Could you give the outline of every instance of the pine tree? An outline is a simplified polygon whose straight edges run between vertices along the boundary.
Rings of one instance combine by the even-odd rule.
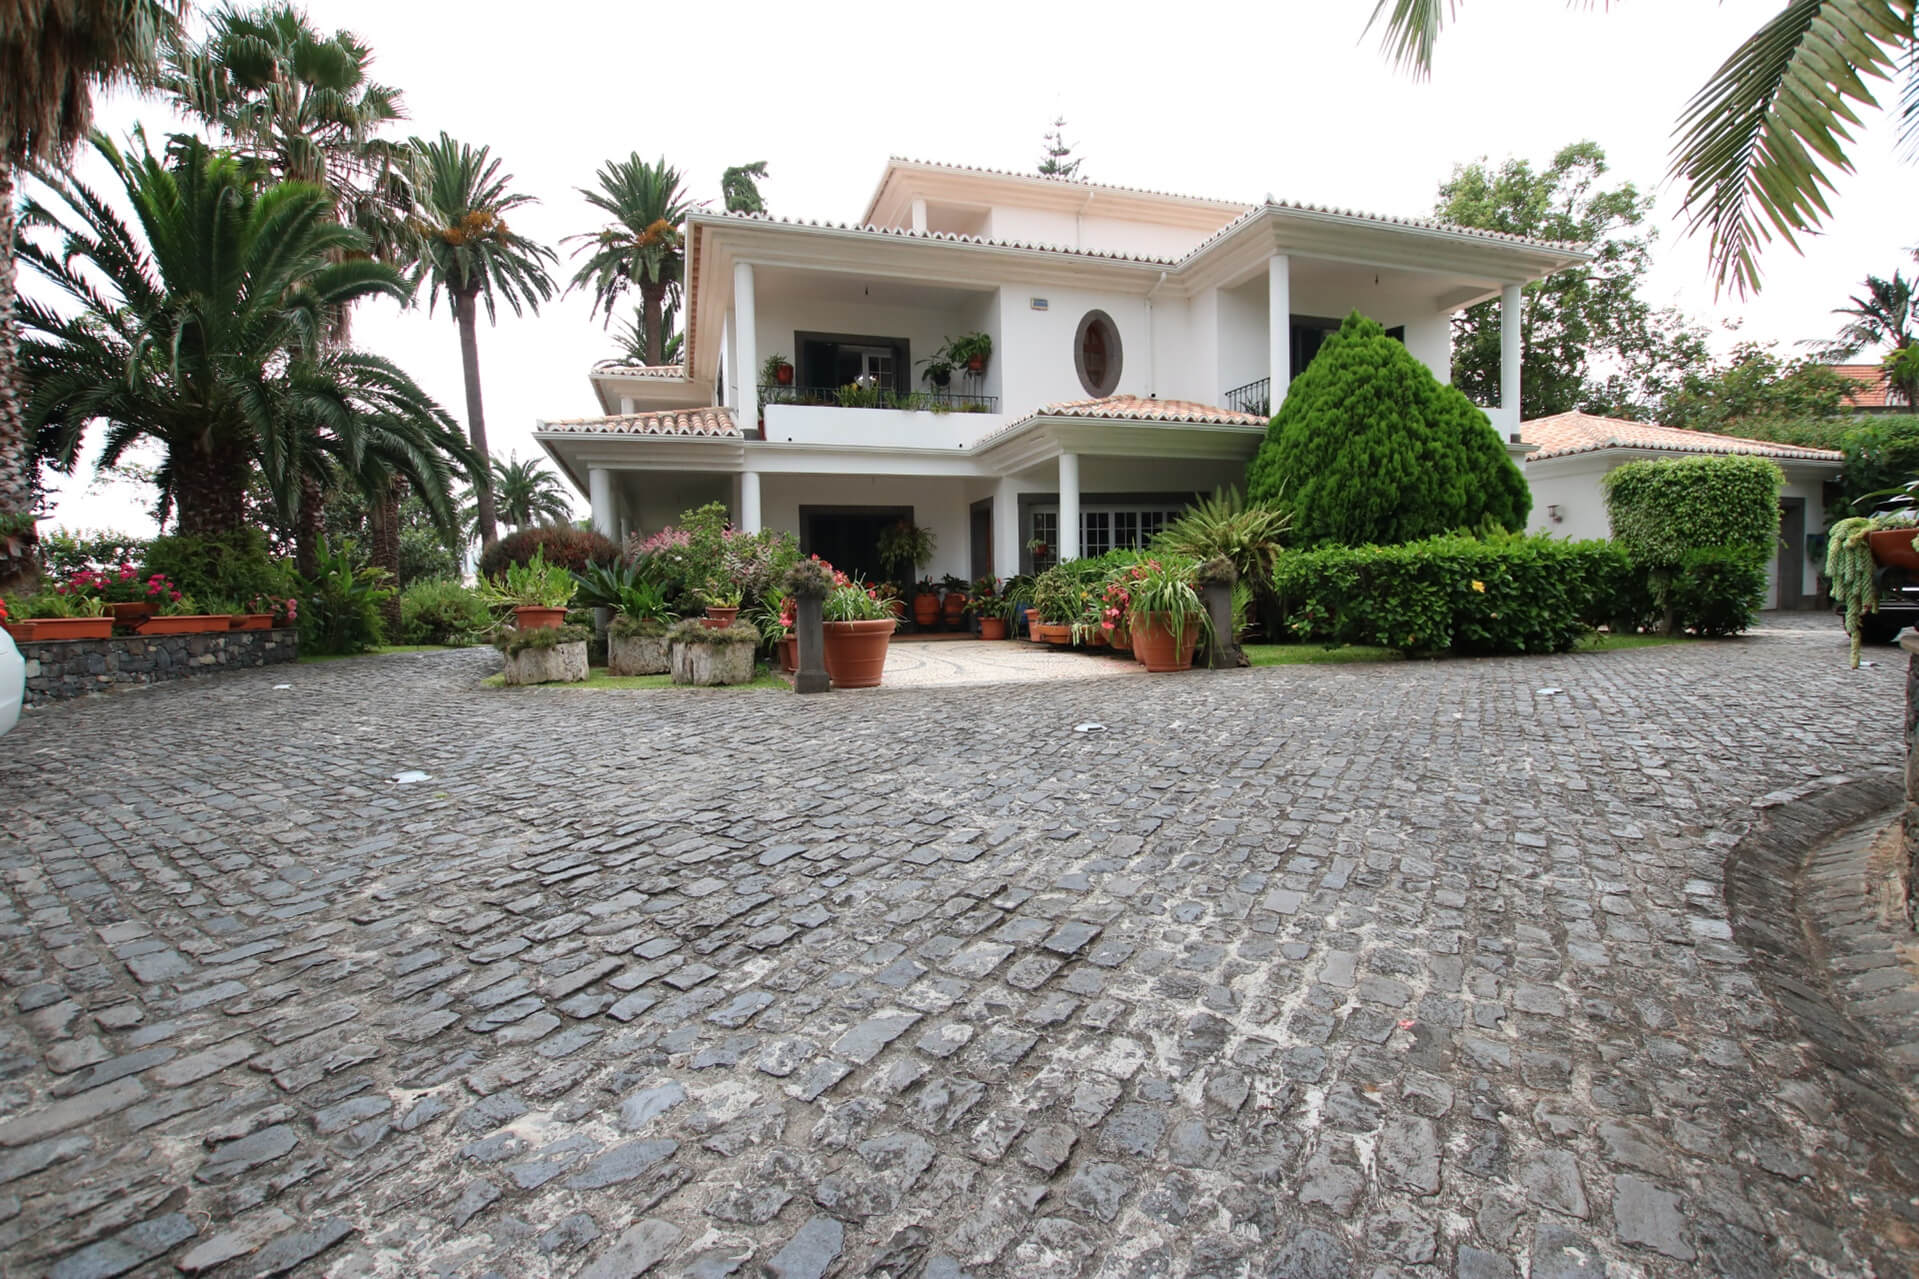
[[[1292,383],[1249,470],[1248,500],[1278,505],[1291,513],[1291,540],[1302,546],[1393,544],[1493,522],[1512,531],[1522,528],[1531,504],[1530,491],[1485,415],[1454,387],[1444,384],[1375,322],[1354,311]]]
[[[1052,130],[1044,136],[1044,154],[1038,166],[1038,171],[1041,175],[1068,179],[1076,177],[1082,158],[1070,158],[1072,147],[1064,140],[1063,131],[1067,120],[1062,116],[1052,121]]]

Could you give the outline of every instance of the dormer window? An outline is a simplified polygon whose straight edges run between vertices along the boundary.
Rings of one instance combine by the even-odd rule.
[[[1095,310],[1086,314],[1079,323],[1075,339],[1075,365],[1082,387],[1090,397],[1100,398],[1112,395],[1119,382],[1122,365],[1122,346],[1116,326],[1106,312]]]

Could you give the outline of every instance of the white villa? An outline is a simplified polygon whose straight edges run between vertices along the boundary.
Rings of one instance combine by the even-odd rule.
[[[874,544],[882,527],[905,517],[938,537],[931,575],[1005,576],[1043,563],[1142,543],[1197,493],[1242,480],[1272,410],[1328,333],[1354,308],[1381,322],[1442,379],[1450,376],[1450,316],[1470,304],[1499,297],[1505,320],[1500,404],[1485,411],[1517,453],[1521,285],[1588,258],[1578,247],[1441,224],[1265,200],[1248,204],[893,158],[855,225],[698,211],[686,225],[684,365],[596,368],[590,375],[605,416],[539,422],[535,437],[590,500],[596,527],[613,537],[656,531],[692,505],[724,500],[741,528],[779,527],[844,570],[881,577]],[[956,371],[943,389],[924,380],[921,364],[954,336],[985,333],[993,350],[982,372]],[[791,368],[761,379],[774,354]]]

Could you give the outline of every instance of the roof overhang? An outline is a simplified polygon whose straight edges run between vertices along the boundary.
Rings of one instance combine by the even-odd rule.
[[[611,366],[595,368],[588,376],[602,410],[609,415],[621,412],[620,400],[630,397],[652,409],[693,408],[709,405],[714,399],[711,378],[702,383],[687,375],[684,366],[680,366],[677,375],[669,375],[657,369],[638,369]]]
[[[1786,468],[1836,473],[1843,469],[1844,458],[1784,457],[1738,449],[1710,448],[1688,449],[1618,444],[1607,444],[1590,447],[1555,451],[1541,455],[1537,450],[1524,460],[1528,468],[1564,463],[1569,464],[1590,461],[1610,463],[1636,460],[1677,459],[1712,456],[1741,456],[1758,457]]]

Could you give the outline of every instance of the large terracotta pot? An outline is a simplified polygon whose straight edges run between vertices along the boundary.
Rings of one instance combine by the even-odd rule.
[[[1186,618],[1176,644],[1171,614],[1144,614],[1135,616],[1132,623],[1132,652],[1149,672],[1160,673],[1183,670],[1190,668],[1201,631],[1201,623],[1198,617]]]
[[[1042,623],[1043,636],[1046,642],[1055,646],[1071,646],[1073,642],[1072,635],[1072,625],[1068,623],[1052,624]]]
[[[1915,536],[1919,536],[1919,529],[1891,529],[1871,532],[1866,536],[1874,561],[1884,567],[1896,567],[1913,574],[1919,574],[1919,551],[1914,548]]]
[[[892,618],[868,621],[823,622],[824,639],[823,650],[824,661],[832,686],[836,688],[866,688],[880,686],[890,639],[897,624]]]
[[[31,624],[34,628],[33,638],[37,641],[111,638],[113,619],[109,616],[74,618],[48,618],[32,619]]]
[[[733,625],[739,612],[739,607],[707,606],[703,620],[706,626],[711,629],[724,629]]]
[[[556,629],[563,625],[566,612],[565,608],[557,608],[537,606],[518,606],[514,609],[516,625],[521,630],[542,629]]]
[[[950,591],[944,596],[943,609],[945,622],[948,627],[954,627],[959,624],[967,608],[968,598],[962,591]]]
[[[136,633],[143,635],[157,635],[223,632],[230,628],[228,615],[175,615],[171,616],[156,616],[139,623],[135,628]],[[102,631],[101,635],[110,635],[111,619],[97,619],[108,625],[108,630]],[[39,639],[51,638],[46,632],[43,624]]]
[[[941,614],[940,598],[935,594],[923,593],[915,596],[913,602],[914,619],[917,625],[924,628],[933,626],[939,619]]]
[[[262,630],[271,629],[273,618],[271,613],[255,614],[254,613],[230,615],[229,620],[232,630]]]
[[[1004,619],[996,617],[988,617],[980,619],[980,640],[1003,640],[1007,638],[1007,624]]]
[[[115,602],[108,605],[113,621],[117,624],[132,627],[157,613],[157,604],[147,601]]]
[[[1109,644],[1115,651],[1130,653],[1132,649],[1132,635],[1128,626],[1123,623],[1115,626],[1109,634]]]
[[[792,673],[797,671],[797,641],[796,636],[788,635],[778,641],[777,645],[781,669],[786,672]]]

